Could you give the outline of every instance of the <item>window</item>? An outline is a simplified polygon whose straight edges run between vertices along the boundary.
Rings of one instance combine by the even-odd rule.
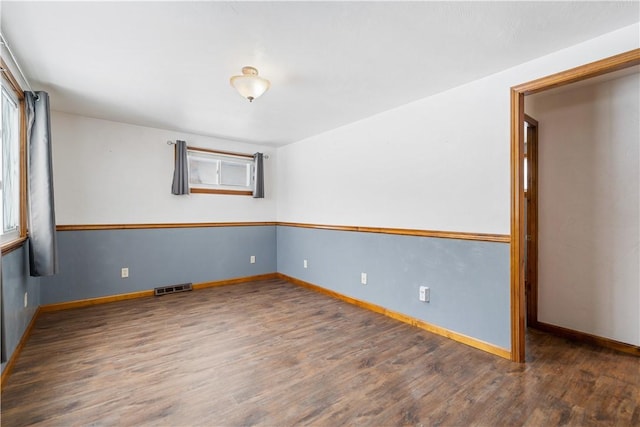
[[[2,172],[0,178],[0,197],[2,201],[2,208],[0,212],[0,244],[4,245],[26,235],[21,204],[23,199],[24,185],[21,181],[21,171],[23,166],[22,145],[23,135],[21,127],[23,110],[22,95],[3,63],[3,72],[0,99],[0,106],[2,118],[0,131],[2,142],[2,148],[0,152],[0,163],[2,167]]]
[[[187,153],[189,168],[189,176],[190,192],[195,193],[213,193],[251,195],[254,187],[254,158],[250,155],[230,153],[187,147]]]

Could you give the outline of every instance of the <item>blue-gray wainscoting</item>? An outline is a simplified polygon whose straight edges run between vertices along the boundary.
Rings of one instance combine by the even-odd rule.
[[[276,226],[261,226],[135,229],[63,231],[57,233],[60,271],[58,275],[41,279],[41,305],[136,292],[173,284],[207,282],[276,272],[277,267],[275,246]],[[122,267],[129,267],[129,278],[121,278]],[[249,262],[252,255],[256,256],[255,265]]]
[[[510,349],[510,269],[509,244],[492,242],[316,229],[278,226],[277,233],[278,272],[360,300],[375,304],[506,349]],[[432,300],[428,303],[420,302],[418,296],[421,284],[430,287]],[[367,272],[367,285],[360,284],[361,272]],[[303,259],[308,259],[308,269],[303,268]]]
[[[509,245],[504,243],[315,229],[297,227],[265,225],[261,226],[58,231],[60,272],[57,276],[34,279],[28,277],[26,247],[13,252],[3,259],[4,296],[7,306],[6,320],[9,349],[15,348],[37,306],[147,290],[160,286],[188,282],[199,283],[278,272],[424,321],[506,349],[510,348],[509,269]],[[418,289],[421,284],[431,287],[431,303],[423,303],[418,300]],[[21,310],[24,288],[29,290],[30,309]],[[368,273],[368,285],[360,284],[360,272]],[[129,267],[129,278],[120,278],[121,267]],[[250,255],[256,255],[256,264],[249,264]],[[303,259],[308,259],[308,269],[303,268]]]
[[[2,298],[4,305],[4,335],[7,353],[7,361],[11,357],[38,308],[40,304],[40,294],[39,285],[41,278],[30,277],[28,255],[28,242],[21,247],[2,256]],[[28,307],[24,307],[24,293],[28,292]],[[4,371],[6,363],[2,363],[1,370]]]

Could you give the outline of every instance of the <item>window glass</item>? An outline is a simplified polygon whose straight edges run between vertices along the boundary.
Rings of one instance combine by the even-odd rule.
[[[227,161],[221,161],[221,169],[220,174],[221,180],[221,184],[226,185],[244,187],[250,186],[250,178],[251,164]]]
[[[19,237],[20,211],[20,181],[19,177],[20,169],[20,137],[19,104],[12,90],[6,86],[3,80],[0,99],[2,115],[1,128],[2,148],[0,152],[2,168],[2,174],[0,184],[0,190],[3,206],[1,211],[2,237],[1,241],[5,242]]]
[[[218,184],[218,172],[219,160],[206,156],[202,156],[198,154],[190,153],[188,154],[189,161],[189,175],[191,184],[199,185],[203,184],[216,185]]]
[[[245,192],[253,190],[253,175],[254,163],[253,158],[249,157],[236,156],[206,151],[201,151],[191,147],[187,152],[189,168],[189,181],[191,189],[210,190],[219,190]]]

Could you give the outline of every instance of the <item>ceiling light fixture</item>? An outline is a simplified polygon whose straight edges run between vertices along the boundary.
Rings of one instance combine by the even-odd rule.
[[[251,102],[266,92],[270,87],[270,82],[262,77],[258,76],[258,71],[256,68],[249,66],[242,67],[242,75],[231,76],[230,83],[240,94]]]

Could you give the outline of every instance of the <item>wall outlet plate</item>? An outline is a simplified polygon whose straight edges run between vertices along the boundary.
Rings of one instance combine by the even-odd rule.
[[[303,261],[303,266],[305,269],[308,268],[308,262],[305,258]]]
[[[420,286],[419,291],[419,300],[423,302],[429,302],[430,298],[430,288],[425,286]]]
[[[129,268],[127,267],[121,269],[121,278],[128,278],[129,276]]]
[[[251,257],[250,255],[250,263],[253,264],[256,262],[256,258],[253,254]]]
[[[362,272],[361,275],[361,284],[366,285],[367,283],[367,273]]]

